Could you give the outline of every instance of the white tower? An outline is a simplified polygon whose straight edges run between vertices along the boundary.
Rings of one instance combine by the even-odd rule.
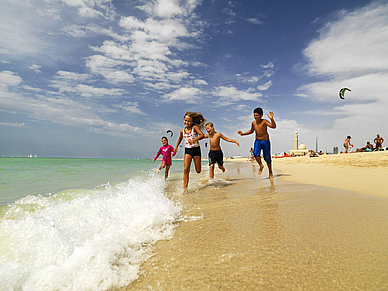
[[[294,150],[298,150],[298,133],[296,130],[295,132],[294,146]]]

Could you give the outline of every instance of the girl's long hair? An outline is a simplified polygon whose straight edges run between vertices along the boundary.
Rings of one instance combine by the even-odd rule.
[[[193,124],[197,125],[200,129],[204,129],[204,127],[206,120],[201,113],[197,112],[192,112],[190,111],[185,113],[185,116],[188,116],[192,118],[193,122]]]

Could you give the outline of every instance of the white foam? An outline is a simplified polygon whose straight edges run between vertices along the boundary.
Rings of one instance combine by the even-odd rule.
[[[161,177],[150,176],[147,180],[132,179],[125,183],[115,186],[106,185],[105,189],[100,189],[69,194],[64,200],[55,195],[49,197],[31,196],[20,200],[11,207],[0,224],[0,285],[3,290],[100,290],[127,285],[138,277],[140,264],[151,255],[151,247],[157,240],[169,238],[173,234],[174,222],[180,218],[181,207],[167,198],[163,192],[165,180]]]

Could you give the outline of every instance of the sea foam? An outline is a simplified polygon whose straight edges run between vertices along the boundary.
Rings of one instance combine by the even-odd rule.
[[[161,176],[154,176],[150,174],[146,179],[131,179],[127,182],[116,186],[106,185],[95,190],[77,191],[55,195],[49,197],[31,196],[21,199],[12,205],[0,223],[0,285],[3,290],[101,290],[128,285],[138,277],[140,264],[152,255],[152,245],[158,240],[171,238],[175,224],[181,217],[181,206],[166,197],[164,191],[165,183]]]

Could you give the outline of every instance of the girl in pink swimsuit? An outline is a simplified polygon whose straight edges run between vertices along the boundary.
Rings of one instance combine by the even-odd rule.
[[[195,168],[197,173],[201,173],[201,153],[200,149],[199,140],[203,139],[204,135],[200,128],[203,128],[206,121],[201,113],[193,112],[186,112],[184,118],[184,122],[185,128],[180,131],[180,135],[177,141],[177,143],[174,151],[177,152],[179,145],[184,137],[185,141],[184,169],[183,182],[183,188],[187,190],[189,179],[190,167],[192,160],[194,160]]]
[[[168,177],[169,170],[172,163],[171,153],[173,154],[172,156],[175,156],[174,148],[170,145],[169,146],[167,137],[162,137],[162,143],[163,145],[159,150],[157,154],[153,160],[153,163],[162,153],[162,163],[160,167],[158,168],[157,172],[159,173],[160,170],[164,168],[166,168],[165,171],[165,179],[169,178]]]

